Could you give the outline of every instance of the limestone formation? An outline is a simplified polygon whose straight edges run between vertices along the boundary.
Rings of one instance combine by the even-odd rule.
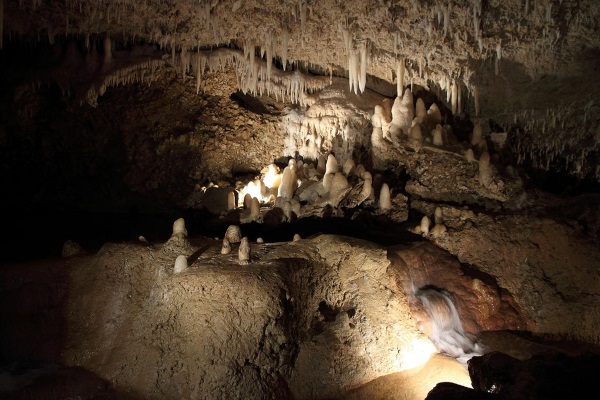
[[[250,245],[249,241],[247,237],[243,237],[241,240],[239,247],[238,254],[239,264],[242,265],[246,265],[250,264]]]
[[[231,244],[228,238],[226,236],[223,240],[221,250],[221,254],[225,255],[230,253],[232,249]]]
[[[434,222],[436,225],[441,224],[444,222],[443,219],[443,212],[441,208],[440,207],[436,207],[435,209],[434,216]]]
[[[413,96],[411,90],[407,88],[402,97],[397,97],[392,108],[392,120],[390,130],[394,129],[394,134],[397,135],[401,134],[408,135],[413,120],[415,115],[414,113]]]
[[[416,118],[413,122],[411,127],[409,131],[409,143],[416,151],[420,150],[423,144],[423,140],[424,140],[421,128],[419,121]]]
[[[436,146],[440,146],[440,147],[444,145],[443,136],[443,131],[441,125],[438,124],[433,130],[432,132],[433,140],[433,145]]]
[[[236,208],[236,204],[235,195],[233,191],[228,192],[227,207],[228,210],[232,210]]]
[[[278,189],[278,197],[282,197],[288,200],[290,200],[293,196],[296,184],[296,174],[294,170],[288,165],[283,172],[281,183]]]
[[[350,158],[346,160],[343,165],[343,171],[344,175],[348,177],[352,173],[355,168],[355,164],[353,160]]]
[[[470,142],[472,146],[476,146],[479,145],[482,140],[482,129],[480,124],[476,123],[474,126]]]
[[[442,223],[438,224],[436,224],[431,231],[431,235],[436,238],[444,235],[447,231],[447,227]]]
[[[182,218],[178,218],[173,224],[172,238],[183,238],[187,237],[187,231],[185,227],[185,220]]]
[[[230,225],[227,229],[225,233],[225,237],[231,244],[238,243],[240,242],[242,237],[240,227],[236,225]]]
[[[476,161],[473,150],[470,148],[466,150],[465,157],[468,162],[474,162]]]
[[[382,184],[379,199],[379,207],[382,212],[384,212],[390,210],[392,206],[390,195],[390,191],[389,187],[386,182]]]
[[[188,268],[188,264],[187,257],[184,255],[179,255],[176,259],[173,272],[176,274],[183,272]]]
[[[325,174],[334,174],[338,172],[338,163],[334,155],[330,154],[329,154],[327,158],[326,166],[325,170]]]
[[[252,201],[253,196],[249,193],[247,193],[244,195],[243,204],[245,209],[250,209]]]
[[[485,152],[481,154],[479,161],[479,180],[481,184],[485,187],[489,187],[492,182],[492,173],[489,153]]]
[[[436,127],[437,125],[441,125],[442,123],[442,119],[440,110],[437,104],[436,103],[432,103],[428,111],[427,112],[427,122],[428,126],[432,129]]]
[[[427,113],[426,108],[424,102],[422,98],[418,98],[415,105],[415,117],[417,117],[421,118],[421,121],[425,121],[427,117]]]
[[[420,232],[424,235],[428,235],[429,233],[430,228],[431,224],[431,221],[428,216],[424,216],[421,220],[420,227]]]

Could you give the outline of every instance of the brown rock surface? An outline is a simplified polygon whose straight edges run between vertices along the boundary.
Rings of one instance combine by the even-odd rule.
[[[436,245],[457,256],[459,260],[495,277],[500,288],[507,290],[513,295],[518,308],[529,324],[528,328],[534,332],[568,336],[596,343],[600,341],[598,334],[600,317],[598,306],[600,287],[598,278],[600,262],[597,241],[583,234],[581,230],[549,218],[523,214],[491,216],[477,213],[476,221],[469,227],[457,230],[452,229],[444,236],[432,239]]]
[[[516,330],[524,329],[526,325],[515,308],[515,303],[510,293],[499,288],[493,277],[462,265],[451,255],[428,242],[424,242],[411,245],[399,245],[388,249],[388,256],[391,262],[389,273],[393,276],[398,287],[406,293],[416,317],[416,323],[426,331],[431,331],[427,326],[430,322],[419,301],[413,294],[419,289],[430,287],[447,291],[450,295],[461,317],[465,330],[472,333],[488,330],[512,329]]]
[[[106,244],[97,254],[72,257],[54,265],[50,270],[61,272],[59,279],[65,284],[56,313],[64,319],[56,328],[53,359],[85,368],[106,380],[117,388],[145,398],[172,398],[214,396],[221,398],[287,398],[293,394],[296,398],[336,397],[348,390],[378,377],[415,366],[415,349],[426,348],[433,351],[428,340],[415,328],[405,295],[396,289],[387,271],[389,264],[384,249],[360,240],[326,235],[312,239],[276,244],[252,245],[252,263],[246,266],[238,266],[235,251],[227,255],[220,255],[220,241],[172,239],[162,246],[135,244]],[[42,291],[30,290],[23,282],[37,282],[42,275],[37,274],[38,265],[20,273],[7,268],[2,274],[2,292],[8,304],[38,302]],[[22,354],[37,354],[48,340],[48,336],[15,335],[5,332],[9,348],[21,346]],[[179,274],[172,274],[175,258],[181,254],[188,256],[188,270]],[[12,308],[3,308],[4,321],[18,321],[20,317]],[[26,318],[37,311],[29,306],[22,314]],[[40,316],[40,327],[48,320]],[[47,304],[40,304],[38,308],[45,310]],[[50,275],[43,279],[54,280]]]

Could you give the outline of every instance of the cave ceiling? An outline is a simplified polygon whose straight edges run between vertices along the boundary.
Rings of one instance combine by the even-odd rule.
[[[522,153],[545,153],[548,159],[565,152],[571,152],[565,163],[571,170],[598,179],[600,171],[588,158],[597,156],[599,145],[599,105],[600,3],[593,0],[576,1],[528,0],[495,1],[491,0],[420,1],[260,0],[221,1],[217,0],[116,0],[94,1],[70,0],[0,0],[3,7],[3,47],[14,43],[57,42],[76,39],[80,46],[115,51],[131,50],[137,44],[151,45],[155,52],[138,52],[134,55],[154,68],[165,63],[172,63],[185,75],[195,76],[200,81],[204,68],[218,68],[220,63],[241,63],[247,59],[255,69],[255,59],[269,68],[256,79],[264,83],[259,88],[250,75],[237,77],[241,88],[253,94],[278,94],[276,85],[287,85],[287,92],[308,92],[318,90],[327,85],[327,75],[348,77],[355,91],[363,91],[366,86],[391,97],[395,95],[395,86],[417,85],[436,92],[452,111],[488,119],[502,128],[520,130]],[[133,79],[114,78],[86,95],[90,103],[110,85],[143,79],[138,71]],[[302,103],[302,96],[288,95],[288,101]],[[63,80],[76,75],[72,68]],[[458,96],[459,107],[454,106],[453,96]],[[299,88],[291,88],[300,80]]]

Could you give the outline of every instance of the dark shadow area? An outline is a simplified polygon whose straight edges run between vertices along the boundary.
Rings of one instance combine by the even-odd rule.
[[[262,101],[263,99],[252,96],[244,93],[239,90],[231,94],[230,98],[234,101],[240,106],[256,114],[279,115],[279,111],[277,107],[272,100],[264,102]]]
[[[0,398],[17,400],[50,399],[62,400],[67,399],[102,399],[107,400],[118,399],[131,400],[137,398],[135,394],[118,392],[109,382],[92,372],[82,368],[65,366],[61,364],[66,347],[69,328],[67,319],[69,299],[71,295],[71,265],[60,262],[28,263],[0,268],[0,349]]]

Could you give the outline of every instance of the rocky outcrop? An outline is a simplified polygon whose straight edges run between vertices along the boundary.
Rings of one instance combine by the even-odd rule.
[[[185,238],[174,237],[162,245],[134,244],[107,244],[96,254],[68,258],[51,269],[62,272],[56,278],[68,283],[62,294],[60,307],[53,306],[64,318],[64,323],[57,326],[54,361],[83,367],[114,385],[117,389],[144,398],[265,398],[315,398],[340,396],[348,390],[378,377],[415,366],[415,349],[433,349],[427,338],[415,327],[406,297],[394,284],[388,272],[389,263],[385,249],[367,242],[345,237],[323,235],[315,238],[276,244],[251,244],[251,264],[238,265],[236,243],[231,254],[221,255],[221,240],[194,239],[192,244]],[[40,292],[21,287],[17,269],[2,274],[2,292],[8,305],[18,293],[21,304],[36,304]],[[37,352],[47,339],[34,335],[13,336],[4,331],[7,346]],[[187,256],[188,268],[177,274],[172,273],[175,260],[180,255]],[[15,310],[4,307],[2,319],[8,322],[20,320]],[[38,265],[25,273],[21,280],[36,281]],[[53,281],[52,275],[47,275],[48,284]],[[22,312],[37,312],[30,307]]]
[[[414,295],[417,290],[425,288],[434,288],[438,290],[444,290],[449,293],[458,311],[465,329],[473,334],[481,331],[509,329],[516,330],[524,329],[527,325],[515,307],[515,302],[509,292],[499,288],[493,277],[462,265],[451,255],[428,242],[423,242],[419,244],[394,246],[388,250],[388,256],[391,262],[389,273],[393,276],[398,287],[406,293],[412,307],[417,326],[425,332],[431,333],[430,319],[424,311],[419,301]]]
[[[596,343],[600,342],[598,334],[600,317],[597,306],[600,287],[597,278],[599,261],[597,243],[578,229],[550,218],[522,214],[493,216],[472,213],[463,228],[450,229],[446,235],[431,239],[436,245],[457,256],[461,262],[470,264],[482,271],[495,277],[500,288],[507,290],[513,295],[518,308],[530,324],[527,328],[535,332],[569,336]],[[459,226],[461,218],[456,218],[449,226]],[[455,215],[463,215],[465,210],[457,210]]]

